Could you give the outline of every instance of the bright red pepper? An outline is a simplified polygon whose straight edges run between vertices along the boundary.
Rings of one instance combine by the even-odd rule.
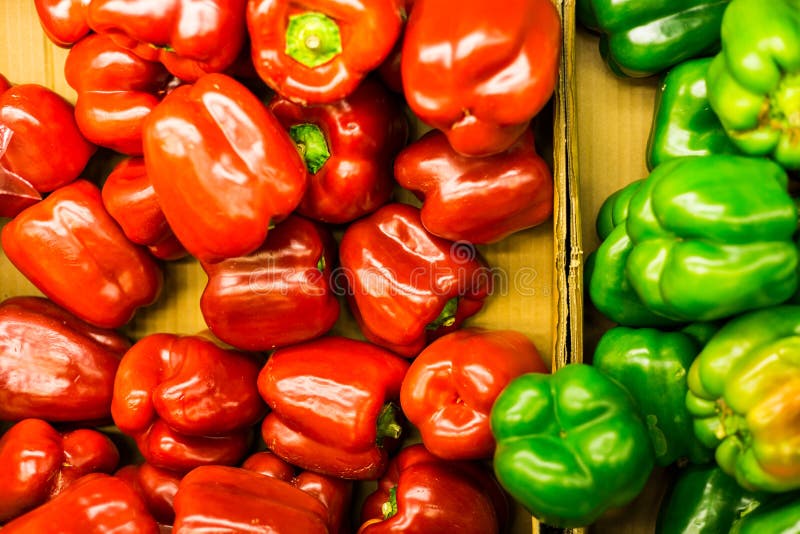
[[[127,339],[112,331],[97,328],[75,317],[46,299],[38,297],[15,297],[0,303],[0,420],[17,421],[27,418],[39,418],[51,421],[87,421],[109,418],[115,374],[121,358],[130,345]]]
[[[89,429],[81,429],[60,433],[45,421],[38,419],[26,419],[12,426],[0,439],[0,489],[0,524],[44,503],[62,492],[77,479],[92,472],[102,472],[109,473],[115,469],[119,461],[119,453],[111,440],[100,432]]]
[[[42,86],[34,84],[24,84],[11,87],[0,95],[0,138],[5,137],[10,129],[11,136],[4,153],[0,157],[0,167],[26,180],[40,193],[52,191],[63,185],[67,184],[79,177],[96,148],[83,137],[75,121],[73,106],[59,95]]]
[[[320,225],[297,216],[290,216],[270,231],[264,245],[248,256],[202,265],[208,276],[208,282],[200,301],[201,311],[210,330],[221,340],[240,349],[253,351],[264,350],[309,340],[324,334],[333,327],[339,315],[340,305],[330,286],[336,243],[330,232]]]
[[[189,252],[203,261],[213,261],[250,254],[265,241],[269,225],[280,221],[293,211],[303,197],[308,181],[307,172],[293,142],[277,120],[249,90],[231,78],[219,73],[202,77],[195,85],[178,87],[146,118],[144,134],[146,168],[165,215],[176,236]]]
[[[139,495],[146,504],[149,511],[160,525],[171,525],[174,521],[174,513],[173,502],[183,475],[179,473],[155,467],[147,463],[137,465],[127,465],[116,472],[115,476],[127,482]]]
[[[46,503],[3,526],[3,534],[25,534],[51,532],[56,528],[60,534],[102,534],[106,533],[123,534],[157,534],[159,530],[155,520],[149,514],[143,501],[125,482],[115,477],[98,473],[92,473],[77,480],[59,495]]]
[[[173,534],[193,534],[199,532],[282,533],[329,534],[326,523],[327,513],[324,505],[316,498],[282,480],[244,469],[220,466],[207,466],[195,469],[183,478],[174,502],[176,518],[173,530]]]
[[[349,222],[373,211],[388,201],[393,192],[392,159],[406,143],[408,135],[408,123],[397,98],[387,92],[378,81],[367,79],[351,95],[330,104],[303,106],[278,95],[270,102],[269,107],[296,143],[304,159],[311,178],[308,190],[298,208],[299,213],[320,221],[337,224]]]
[[[250,0],[247,11],[247,23],[252,43],[252,59],[258,73],[266,83],[282,96],[302,104],[334,102],[352,93],[367,74],[379,66],[389,54],[399,35],[402,25],[402,6],[400,0],[372,0],[368,2],[352,2],[345,0],[320,0],[313,2],[298,0]]]
[[[327,510],[326,522],[329,534],[343,534],[348,531],[350,506],[352,498],[353,486],[352,482],[308,471],[296,472],[296,468],[268,451],[263,451],[252,455],[242,464],[242,468],[280,479],[305,492],[319,499]]]
[[[45,33],[52,42],[61,47],[67,48],[72,46],[86,36],[90,31],[87,20],[89,0],[34,0],[35,7],[42,27]]]
[[[33,186],[30,182],[0,164],[0,217],[13,217],[28,207],[41,200],[42,196]],[[0,125],[0,159],[1,161],[11,141],[13,134],[11,130]],[[5,80],[0,80],[0,84]]]
[[[178,259],[188,254],[173,233],[159,205],[157,196],[146,171],[144,160],[140,158],[127,158],[119,163],[109,175],[104,183],[101,193],[104,205],[108,212],[120,226],[129,240],[135,243],[145,245],[157,257],[167,260]]]
[[[405,448],[391,463],[385,475],[379,482],[376,491],[368,496],[362,507],[362,523],[358,534],[400,533],[407,534],[426,534],[434,532],[456,532],[466,534],[497,534],[504,530],[507,517],[507,506],[496,483],[488,473],[484,472],[479,464],[447,461],[435,456],[418,444]]]
[[[348,226],[340,245],[340,262],[343,275],[347,279],[350,308],[367,340],[406,356],[415,356],[434,338],[459,328],[463,321],[480,310],[491,289],[491,272],[473,246],[464,242],[452,242],[432,235],[423,228],[418,209],[409,205],[395,203],[383,207],[373,214]]]
[[[536,372],[543,373],[548,371],[535,346],[527,337],[517,331],[501,330],[464,329],[447,335],[434,341],[412,362],[401,389],[401,405],[408,420],[419,429],[425,447],[439,457],[456,460],[488,458],[494,453],[495,442],[489,426],[489,416],[493,403],[504,387],[514,378],[522,374]]]
[[[75,117],[78,126],[85,137],[94,143],[127,154],[142,155],[142,126],[144,119],[160,101],[166,91],[170,76],[161,64],[145,60],[118,45],[107,35],[93,34],[81,40],[70,50],[65,63],[65,79],[77,93]]]
[[[386,467],[389,451],[401,434],[403,428],[396,418],[400,416],[398,404],[401,382],[409,365],[406,361],[380,348],[364,342],[335,337],[328,337],[306,343],[279,349],[273,353],[258,377],[259,392],[273,411],[263,421],[262,437],[270,450],[287,462],[312,471],[348,479],[376,479]]]
[[[405,96],[410,107],[422,121],[444,132],[456,152],[471,156],[488,155],[506,150],[522,135],[531,120],[545,105],[553,93],[558,73],[561,48],[561,23],[558,11],[552,0],[507,0],[495,8],[487,8],[486,0],[463,0],[456,5],[450,0],[417,0],[407,23],[401,59],[402,78]]]
[[[414,192],[423,202],[421,216],[425,228],[434,235],[452,240],[463,240],[479,244],[494,243],[517,231],[540,224],[551,217],[553,209],[553,177],[545,161],[537,154],[532,131],[527,130],[509,149],[501,153],[481,158],[464,156],[453,150],[444,134],[433,130],[402,151],[395,161],[395,175],[400,185]]]
[[[171,73],[186,81],[193,82],[208,73],[223,72],[234,63],[245,41],[245,0],[206,0],[199,2],[192,0],[92,0],[89,7],[88,22],[93,31],[110,35],[119,45],[150,61],[160,60]]]
[[[85,321],[101,327],[112,328],[120,327],[130,320],[137,308],[151,304],[157,299],[162,286],[162,274],[158,266],[145,250],[132,244],[103,206],[100,190],[89,182],[80,180],[59,189],[42,201],[26,209],[2,229],[2,246],[9,260],[35,285],[48,297]]]

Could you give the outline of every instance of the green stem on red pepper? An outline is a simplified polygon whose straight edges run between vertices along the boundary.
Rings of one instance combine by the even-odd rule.
[[[396,439],[400,437],[403,430],[402,426],[398,421],[398,414],[399,410],[397,405],[390,401],[383,406],[378,416],[377,423],[377,428],[376,441],[379,446],[382,445],[384,438],[389,438]]]
[[[331,156],[329,148],[324,134],[316,124],[305,123],[292,126],[289,130],[289,135],[295,143],[300,154],[304,161],[307,168],[310,173],[315,174],[320,170]]]
[[[430,323],[426,326],[426,330],[433,331],[437,330],[442,327],[447,327],[451,326],[455,323],[458,306],[459,297],[454,297],[446,302],[445,306],[437,317]]]
[[[397,487],[395,484],[389,491],[389,495],[388,500],[384,502],[381,508],[381,511],[383,515],[383,519],[387,520],[396,515],[398,511],[397,496]]]
[[[294,60],[309,68],[313,68],[324,64],[331,60],[342,52],[342,45],[339,27],[335,21],[324,14],[316,12],[308,12],[291,16],[286,31],[286,42],[285,53]]]

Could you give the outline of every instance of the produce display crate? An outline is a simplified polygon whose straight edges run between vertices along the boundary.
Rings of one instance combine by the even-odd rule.
[[[537,120],[537,141],[552,169],[555,181],[554,214],[550,221],[538,227],[517,233],[499,243],[478,248],[498,275],[498,284],[481,312],[467,322],[468,326],[519,330],[531,339],[555,371],[568,362],[569,346],[579,342],[571,328],[579,328],[581,324],[571,324],[569,305],[580,301],[579,284],[567,285],[567,278],[571,275],[569,245],[579,238],[580,222],[574,202],[574,174],[567,173],[567,139],[566,106],[574,94],[573,80],[566,74],[571,56],[571,48],[562,57],[562,74],[552,102]],[[47,86],[74,103],[75,93],[64,80],[63,67],[68,52],[50,43],[41,29],[32,0],[1,0],[0,5],[0,71],[14,84],[37,83]],[[208,333],[200,311],[199,300],[206,282],[206,275],[195,260],[182,260],[165,264],[165,283],[162,295],[156,304],[139,310],[134,320],[122,330],[134,340],[156,331],[183,334]],[[21,295],[40,295],[39,291],[20,274],[0,251],[0,299]],[[516,513],[512,533],[517,534],[546,531],[520,507]],[[351,315],[344,312],[332,333],[361,338]],[[564,10],[563,0],[553,0],[563,15],[565,30],[574,25],[574,7]]]

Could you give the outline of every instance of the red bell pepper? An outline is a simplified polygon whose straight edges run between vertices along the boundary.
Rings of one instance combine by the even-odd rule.
[[[156,534],[160,531],[155,521],[148,512],[143,501],[125,482],[115,477],[99,473],[91,473],[77,480],[59,495],[46,503],[3,526],[3,534],[26,534],[52,532],[56,529],[61,534]]]
[[[353,486],[352,482],[308,471],[303,471],[296,473],[295,467],[282,460],[267,450],[252,455],[242,464],[242,468],[253,471],[282,480],[303,491],[319,499],[327,510],[326,521],[329,534],[343,534],[349,531],[349,517]]]
[[[414,3],[414,0],[400,0],[400,4],[404,4],[403,11],[404,24],[400,34],[392,50],[389,55],[377,69],[377,74],[389,89],[396,93],[402,94],[403,90],[401,72],[401,65],[402,49],[405,32],[405,25]]]
[[[127,339],[112,331],[100,329],[82,321],[46,299],[35,297],[14,297],[0,303],[0,420],[17,421],[27,418],[39,418],[51,421],[87,421],[109,418],[115,374],[121,358],[130,345]]]
[[[503,532],[508,516],[508,504],[498,485],[480,464],[446,461],[435,456],[418,444],[405,448],[391,463],[385,475],[378,483],[378,488],[366,498],[362,508],[362,524],[357,534],[379,534],[384,533],[425,534],[435,532],[455,532],[466,534],[491,534]]]
[[[491,289],[491,272],[473,246],[463,242],[452,242],[432,235],[423,228],[418,208],[403,204],[389,204],[371,215],[352,224],[347,228],[340,244],[340,264],[347,283],[350,308],[367,340],[406,356],[415,356],[434,338],[459,328],[464,320],[479,311]]]
[[[286,129],[300,150],[311,178],[308,190],[298,208],[299,213],[320,221],[337,224],[349,222],[373,211],[388,201],[393,191],[392,159],[406,143],[408,135],[408,123],[397,98],[390,94],[376,81],[367,79],[351,95],[330,104],[303,106],[281,96],[275,96],[268,106]]]
[[[0,217],[13,217],[28,207],[41,200],[42,196],[33,186],[30,182],[0,164]],[[0,160],[2,160],[7,150],[13,136],[13,131],[0,124]]]
[[[78,126],[85,137],[94,143],[127,154],[142,155],[142,126],[144,119],[161,100],[170,80],[169,74],[160,63],[145,60],[118,45],[107,35],[93,34],[83,39],[70,50],[65,63],[65,76],[68,83],[77,93],[75,117]]]
[[[119,163],[106,179],[101,192],[103,203],[108,212],[120,226],[128,239],[134,243],[145,245],[157,257],[167,260],[178,259],[188,254],[173,233],[160,207],[155,191],[149,178],[142,158],[127,158]]]
[[[166,217],[176,236],[189,252],[203,261],[214,261],[249,254],[259,247],[265,239],[270,225],[278,222],[290,214],[302,199],[308,180],[306,168],[291,139],[277,120],[249,90],[231,78],[219,73],[202,77],[195,85],[178,87],[146,118],[144,134],[146,168]]]
[[[183,475],[179,473],[155,467],[147,463],[137,465],[127,465],[116,472],[115,476],[125,481],[133,488],[146,504],[149,511],[160,525],[171,525],[174,521],[174,513],[173,502]]]
[[[345,0],[320,0],[312,3],[299,0],[253,0],[248,3],[247,23],[252,43],[252,61],[262,79],[280,95],[301,104],[334,102],[352,93],[367,74],[383,62],[395,44],[401,30],[403,10],[399,0],[373,0],[369,2],[352,2]]]
[[[41,419],[25,419],[11,427],[0,439],[0,493],[0,524],[44,503],[62,492],[77,479],[92,472],[102,472],[109,473],[115,469],[119,461],[119,453],[111,440],[100,432],[89,429],[80,429],[61,433]]]
[[[262,424],[262,436],[268,448],[283,460],[308,470],[348,479],[376,479],[386,467],[388,453],[402,433],[397,403],[402,380],[409,365],[406,361],[380,348],[367,343],[338,337],[330,337],[276,350],[258,376],[259,392],[272,410]]]
[[[185,476],[181,482],[174,502],[176,518],[172,534],[191,534],[202,532],[278,533],[329,534],[326,522],[327,512],[324,505],[316,498],[282,480],[244,469],[220,466],[207,466],[197,468]]]
[[[129,321],[138,307],[153,304],[162,288],[162,272],[145,250],[132,244],[103,206],[100,190],[88,181],[80,180],[59,189],[42,201],[26,209],[2,229],[2,246],[8,258],[33,284],[54,301],[82,319],[100,327],[117,328]]]
[[[78,178],[97,148],[85,139],[76,125],[73,106],[56,93],[42,86],[34,84],[23,84],[11,87],[0,95],[0,138],[10,137],[5,145],[5,152],[0,155],[0,167],[24,179],[40,193],[52,191]]]
[[[496,242],[517,231],[540,224],[551,217],[553,209],[553,177],[545,161],[537,154],[532,132],[528,129],[508,150],[495,155],[479,158],[464,156],[453,150],[444,133],[433,130],[402,151],[395,161],[395,175],[400,185],[414,192],[423,202],[421,216],[425,228],[434,235],[452,240],[463,240],[480,244]]]
[[[11,84],[6,77],[1,74],[0,75],[0,95],[10,88],[12,86]]]
[[[340,305],[330,286],[336,243],[330,232],[322,226],[297,216],[291,216],[270,231],[264,244],[255,252],[247,256],[203,265],[208,277],[208,283],[202,295],[200,303],[202,314],[210,330],[221,340],[243,350],[258,351],[305,341],[318,337],[331,329],[339,316]]]
[[[90,0],[88,20],[90,26],[94,31],[109,35],[121,46],[150,61],[160,60],[172,74],[188,82],[195,81],[207,73],[223,72],[234,63],[245,41],[245,0],[154,0]]]
[[[433,342],[412,362],[401,389],[401,405],[408,420],[419,429],[423,443],[428,450],[439,457],[456,460],[490,458],[494,450],[495,442],[489,426],[489,416],[493,403],[504,387],[514,378],[525,373],[548,371],[535,346],[527,337],[517,331],[501,330],[464,329],[447,335]]]
[[[507,149],[522,135],[531,120],[545,105],[553,93],[558,73],[561,48],[561,24],[559,14],[552,0],[507,0],[495,8],[487,8],[486,0],[463,0],[455,6],[451,0],[417,0],[407,23],[402,51],[401,68],[404,91],[409,106],[422,121],[444,132],[453,148],[460,153],[472,156],[492,155]]]
[[[45,33],[52,42],[61,47],[69,48],[87,35],[90,31],[87,20],[89,0],[34,0],[35,7],[42,27]]]

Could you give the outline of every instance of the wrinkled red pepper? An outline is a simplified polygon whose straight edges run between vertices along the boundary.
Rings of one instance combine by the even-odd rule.
[[[396,98],[388,93],[377,81],[367,79],[351,95],[330,104],[303,106],[278,95],[270,102],[269,107],[296,143],[303,157],[310,176],[309,188],[298,208],[299,213],[320,221],[337,224],[349,222],[373,211],[388,201],[393,191],[392,159],[405,144],[408,136],[408,122]]]
[[[161,61],[172,74],[188,82],[195,81],[207,73],[223,72],[234,63],[245,41],[245,0],[205,0],[200,2],[190,0],[92,0],[89,6],[88,21],[91,28],[98,33],[107,34],[119,45],[150,61]]]
[[[262,424],[262,436],[268,448],[283,460],[302,468],[329,475],[349,479],[375,479],[385,470],[389,453],[402,433],[398,400],[400,387],[408,365],[406,361],[378,347],[358,341],[334,336],[275,350],[258,377],[259,392],[272,410]]]
[[[242,468],[280,479],[305,492],[319,499],[327,510],[326,522],[329,534],[343,534],[349,531],[349,516],[353,490],[353,484],[345,480],[308,471],[296,472],[296,468],[268,451],[254,453],[243,462]]]
[[[151,253],[161,259],[172,260],[184,257],[187,253],[170,228],[160,207],[155,191],[149,178],[142,158],[127,158],[120,162],[109,175],[104,183],[101,193],[104,205],[108,212],[120,226],[128,239],[134,243],[147,246]]]
[[[438,131],[432,131],[402,151],[395,161],[395,175],[399,184],[413,192],[423,201],[421,216],[425,228],[434,235],[452,240],[463,240],[478,244],[484,244],[496,242],[517,231],[538,225],[549,219],[553,210],[553,177],[545,161],[537,154],[532,132],[528,129],[509,149],[501,153],[481,158],[463,156],[452,149],[445,135]]]
[[[491,289],[492,274],[474,247],[466,242],[453,242],[431,235],[422,224],[419,210],[409,205],[396,203],[385,206],[366,218],[360,219],[348,227],[340,244],[340,264],[347,283],[350,308],[367,340],[406,356],[415,356],[434,338],[459,328],[463,321],[480,310]]]
[[[111,440],[100,432],[89,429],[79,429],[61,433],[41,419],[25,419],[12,426],[0,439],[0,524],[5,522],[40,505],[61,493],[77,479],[92,472],[111,473],[119,463],[119,452]]]
[[[2,246],[9,260],[38,288],[55,302],[87,322],[106,328],[117,328],[128,322],[139,307],[151,304],[158,298],[162,285],[162,272],[145,250],[131,243],[104,207],[99,189],[86,180],[79,180],[57,190],[44,200],[26,209],[5,226],[2,231]]]
[[[340,305],[330,286],[332,269],[336,256],[336,243],[330,232],[322,226],[297,216],[290,216],[270,231],[264,244],[255,252],[247,256],[203,265],[208,277],[208,283],[202,295],[200,303],[202,314],[210,330],[221,340],[243,350],[258,351],[305,341],[318,337],[331,329],[339,316]]]
[[[206,262],[247,255],[259,247],[265,239],[270,225],[278,222],[290,214],[302,199],[308,180],[306,168],[291,139],[272,114],[247,88],[226,75],[209,74],[193,85],[177,87],[145,120],[144,138],[146,167],[164,213],[177,238],[191,254]]]
[[[549,372],[535,346],[524,334],[509,330],[464,329],[447,335],[434,341],[412,362],[401,389],[401,405],[406,416],[419,430],[425,447],[439,457],[455,460],[490,458],[494,451],[495,443],[489,425],[489,416],[493,403],[504,387],[514,378],[524,373]]]
[[[300,0],[253,0],[248,3],[247,24],[252,43],[252,61],[262,79],[280,95],[301,104],[326,103],[341,99],[353,92],[365,76],[380,65],[391,51],[401,31],[403,10],[399,0],[373,0],[369,2],[351,2],[344,0],[322,0],[311,3]]]
[[[115,332],[98,328],[84,322],[46,299],[38,297],[14,297],[0,303],[0,420],[17,421],[27,418],[39,418],[51,421],[87,421],[109,418],[115,374],[121,358],[130,345],[129,341]]]
[[[318,499],[282,480],[245,469],[221,466],[207,466],[197,468],[185,476],[181,482],[174,502],[175,514],[174,534],[193,534],[199,532],[241,532],[329,534],[326,522],[327,514],[325,507]]]
[[[90,31],[87,20],[89,0],[34,0],[35,7],[44,32],[52,42],[61,47],[67,48],[72,46],[86,36]]]
[[[68,83],[77,93],[75,117],[78,126],[85,137],[94,143],[125,154],[142,155],[142,121],[162,99],[170,78],[169,74],[160,63],[147,61],[114,43],[110,36],[94,34],[81,40],[70,51],[65,62],[65,76]]]
[[[404,448],[391,463],[384,477],[379,481],[377,490],[366,498],[362,508],[362,524],[357,534],[379,534],[384,533],[423,534],[435,532],[455,532],[467,534],[498,534],[504,531],[508,516],[508,502],[494,479],[480,464],[474,463],[446,461],[433,455],[420,444]]]
[[[558,73],[561,48],[561,23],[559,14],[552,0],[507,0],[495,9],[488,9],[485,0],[463,0],[457,4],[457,24],[453,23],[455,6],[451,0],[417,0],[407,23],[402,52],[401,67],[404,92],[409,106],[422,121],[444,132],[453,148],[460,153],[472,156],[485,156],[506,150],[525,131],[530,121],[545,105],[553,93]]]
[[[52,532],[56,524],[59,534],[98,534],[111,532],[122,534],[158,534],[159,530],[155,520],[149,514],[143,501],[125,482],[115,477],[98,473],[93,473],[84,476],[76,481],[55,498],[3,526],[3,534],[24,534]]]
[[[147,463],[137,465],[127,465],[116,472],[115,476],[125,481],[133,488],[146,504],[149,511],[160,525],[171,525],[174,521],[174,515],[173,502],[183,475],[179,473],[155,467]]]

